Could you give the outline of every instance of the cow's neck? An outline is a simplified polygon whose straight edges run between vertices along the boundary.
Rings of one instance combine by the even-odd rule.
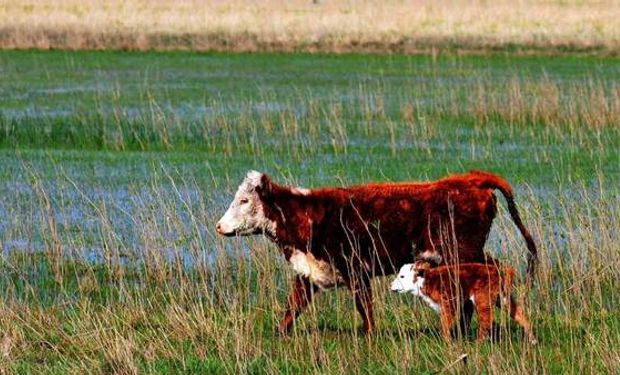
[[[291,256],[292,252],[296,250],[300,250],[305,252],[309,250],[312,232],[313,216],[313,208],[309,199],[298,192],[286,187],[278,186],[274,184],[272,194],[268,202],[265,203],[265,212],[268,219],[275,222],[275,233],[266,233],[269,238],[276,243],[287,259]]]

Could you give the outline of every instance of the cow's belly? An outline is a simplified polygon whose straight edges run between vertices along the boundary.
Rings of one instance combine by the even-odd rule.
[[[322,289],[326,289],[333,288],[343,283],[344,281],[339,271],[338,271],[328,262],[317,259],[310,253],[305,253],[296,249],[289,259],[289,261],[296,273],[309,279],[315,285]]]

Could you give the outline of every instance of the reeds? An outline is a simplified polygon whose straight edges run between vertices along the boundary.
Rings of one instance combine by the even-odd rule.
[[[362,87],[350,89],[345,97],[317,99],[310,94],[298,92],[287,98],[266,96],[260,100],[235,100],[233,109],[228,101],[211,100],[208,112],[202,117],[180,115],[173,106],[164,106],[147,92],[139,106],[129,112],[119,100],[96,94],[96,108],[87,110],[75,108],[70,115],[0,116],[0,143],[6,146],[33,146],[56,145],[75,148],[121,150],[175,150],[196,149],[222,153],[229,156],[235,153],[262,155],[277,150],[298,158],[328,149],[335,154],[346,154],[351,146],[374,145],[379,141],[394,155],[404,148],[416,146],[430,147],[443,139],[452,138],[455,127],[468,128],[491,140],[499,136],[507,139],[526,136],[539,143],[548,144],[552,139],[580,147],[604,146],[616,137],[620,128],[620,86],[612,82],[590,79],[583,82],[563,83],[557,80],[513,77],[503,82],[482,76],[468,84],[447,86],[434,82],[406,84],[394,90],[390,87]]]

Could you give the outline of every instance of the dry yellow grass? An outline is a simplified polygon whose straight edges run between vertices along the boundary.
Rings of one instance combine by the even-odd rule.
[[[590,1],[466,1],[392,0],[388,1],[272,0],[259,1],[141,0],[133,1],[111,0],[3,0],[0,4],[0,47],[4,48],[133,49],[180,49],[254,51],[260,50],[344,52],[348,51],[411,52],[438,50],[479,51],[502,49],[547,52],[567,50],[606,54],[617,54],[620,44],[620,2],[616,0]]]

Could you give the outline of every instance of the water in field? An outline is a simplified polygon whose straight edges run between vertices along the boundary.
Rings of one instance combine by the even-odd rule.
[[[12,252],[43,252],[50,248],[50,216],[61,237],[63,251],[68,256],[100,263],[110,256],[118,262],[139,262],[155,253],[171,262],[180,257],[186,266],[192,266],[195,262],[214,260],[220,251],[228,251],[234,257],[241,245],[245,252],[251,251],[247,243],[234,240],[218,240],[213,225],[225,211],[245,171],[229,171],[214,179],[211,165],[214,160],[192,161],[190,155],[177,155],[132,153],[128,155],[102,152],[21,152],[17,159],[12,152],[4,151],[2,157],[2,166],[13,171],[3,182],[1,189],[4,199],[0,203],[0,232],[3,254],[8,257]],[[595,227],[589,229],[598,231],[609,222],[604,216],[619,214],[612,209],[620,206],[620,197],[617,188],[596,180],[598,176],[592,176],[592,181],[562,186],[516,183],[517,201],[526,221],[557,248],[561,249],[571,245],[570,241],[590,234],[571,231],[564,226],[576,218],[571,215],[594,215],[587,220]],[[308,169],[298,166],[302,170],[290,178],[276,172],[275,180],[292,184],[302,181],[304,186],[318,186],[326,184],[342,184],[333,178],[338,175],[345,183],[364,181],[373,176],[361,176],[353,171],[348,173],[322,158],[321,165]],[[506,258],[512,252],[524,256],[524,243],[507,215],[504,199],[499,195],[500,214],[489,239],[487,251]],[[609,227],[610,241],[619,242],[618,232]],[[308,178],[302,171],[324,170]],[[390,176],[374,176],[374,180],[390,180]],[[44,199],[50,199],[51,208],[45,208]],[[594,246],[599,239],[584,239]],[[110,245],[116,250],[110,255]]]
[[[392,56],[248,55],[164,53],[0,52],[0,143],[5,147],[0,156],[0,234],[4,255],[14,251],[42,251],[50,248],[50,230],[58,231],[64,252],[98,262],[112,252],[119,261],[138,260],[156,250],[169,260],[180,254],[186,264],[240,243],[218,241],[212,226],[223,212],[247,169],[256,169],[272,174],[276,181],[307,186],[340,185],[370,181],[424,180],[470,169],[488,169],[506,176],[515,186],[525,218],[537,212],[536,223],[560,242],[567,241],[549,218],[562,213],[586,191],[595,206],[616,203],[620,167],[618,127],[611,123],[618,119],[618,84],[620,70],[614,60],[583,58],[446,57],[442,58]],[[488,251],[505,253],[508,239],[515,240],[515,231],[502,210],[501,228],[492,232]]]

